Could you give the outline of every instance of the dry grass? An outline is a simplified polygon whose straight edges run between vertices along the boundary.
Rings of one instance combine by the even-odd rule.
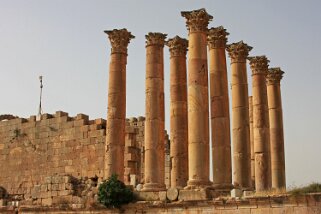
[[[303,195],[309,193],[321,193],[321,183],[312,183],[306,186],[300,187],[295,187],[291,188],[288,192],[288,194],[293,195]]]

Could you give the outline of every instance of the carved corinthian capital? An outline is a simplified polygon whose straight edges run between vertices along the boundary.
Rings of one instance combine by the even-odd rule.
[[[242,41],[239,42],[230,44],[226,46],[229,56],[231,59],[232,63],[241,62],[246,62],[246,58],[248,57],[249,53],[252,49],[253,48]]]
[[[280,68],[281,67],[274,67],[276,68],[272,68],[268,69],[268,73],[266,78],[267,80],[267,84],[279,84],[282,78],[284,73]]]
[[[209,15],[203,7],[202,9],[190,11],[183,11],[182,10],[181,15],[186,18],[186,25],[189,32],[197,32],[202,31],[200,32],[205,32],[207,31],[207,27],[209,23],[213,18],[213,16]]]
[[[167,34],[160,33],[156,32],[157,33],[151,33],[151,32],[146,35],[145,34],[146,42],[146,47],[148,46],[155,45],[159,46],[164,47],[166,36],[167,38]]]
[[[260,74],[265,75],[267,75],[268,71],[268,65],[269,61],[265,55],[261,56],[247,57],[250,62],[250,66],[252,71],[252,75]]]
[[[126,30],[128,29],[113,29],[115,30],[108,31],[104,31],[108,36],[111,43],[112,48],[111,51],[112,55],[114,53],[122,53],[127,54],[127,48],[129,43],[131,39],[136,38],[131,34],[132,33]]]
[[[209,29],[207,38],[208,42],[208,45],[210,49],[215,48],[225,48],[226,46],[227,41],[227,37],[229,34],[223,26],[219,26],[219,27]]]
[[[166,44],[169,48],[171,57],[179,56],[183,56],[185,57],[187,52],[188,44],[188,40],[185,39],[178,36],[173,37],[175,38],[169,39],[166,43]]]

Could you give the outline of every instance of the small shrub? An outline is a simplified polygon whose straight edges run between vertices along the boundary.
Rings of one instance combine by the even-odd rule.
[[[127,188],[123,182],[117,179],[117,175],[113,174],[107,181],[105,181],[99,185],[98,192],[98,198],[99,202],[108,208],[120,208],[122,204],[127,204],[133,201],[134,197],[132,192],[131,189]]]

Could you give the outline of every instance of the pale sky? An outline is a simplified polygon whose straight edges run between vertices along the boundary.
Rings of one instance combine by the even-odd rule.
[[[67,0],[0,0],[0,77],[1,81],[0,92],[0,114],[12,114],[27,118],[37,113],[39,98],[39,74],[44,76],[43,110],[48,114],[60,110],[68,112],[73,117],[78,113],[88,114],[91,119],[106,118],[108,70],[110,50],[110,44],[103,30],[126,28],[136,37],[129,45],[127,71],[127,117],[145,115],[145,35],[149,32],[158,32],[167,33],[169,38],[176,36],[188,37],[184,18],[180,16],[180,11],[204,8],[215,17],[208,27],[223,25],[231,35],[227,38],[230,43],[242,40],[254,48],[249,55],[268,55],[271,67],[279,66],[286,72],[281,83],[284,117],[287,186],[300,185],[321,181],[321,79],[321,2],[317,0],[271,0],[267,1],[235,0],[204,0],[196,1],[164,0],[160,1],[144,0]],[[165,73],[166,127],[169,131],[169,51],[165,46]],[[251,81],[250,70],[248,69],[249,82]],[[251,95],[251,84],[248,91]],[[228,66],[231,61],[227,58]]]

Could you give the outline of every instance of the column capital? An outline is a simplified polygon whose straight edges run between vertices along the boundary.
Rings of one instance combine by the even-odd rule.
[[[281,69],[280,67],[274,67],[276,68],[272,68],[268,69],[268,73],[266,78],[267,80],[267,84],[279,84],[282,78],[284,73]]]
[[[114,53],[122,53],[127,54],[127,50],[128,44],[129,44],[131,39],[135,38],[136,37],[132,35],[131,32],[127,31],[127,29],[123,28],[125,29],[116,29],[103,31],[108,35],[112,47],[111,51],[112,55]]]
[[[184,56],[185,58],[188,48],[188,40],[180,37],[178,36],[173,37],[175,38],[168,39],[168,42],[167,40],[166,44],[169,48],[170,53],[171,57],[180,56]]]
[[[250,57],[246,58],[250,61],[250,66],[252,71],[252,75],[260,74],[267,75],[268,71],[268,63],[270,62],[265,55],[261,55],[263,56],[258,56]]]
[[[157,32],[149,32],[146,36],[145,34],[146,42],[146,47],[149,46],[155,45],[158,46],[164,47],[166,36],[167,38],[167,34],[165,34]]]
[[[253,48],[245,43],[244,43],[242,39],[242,41],[235,43],[230,44],[226,46],[226,48],[228,52],[229,56],[231,59],[232,63],[241,62],[246,62],[246,58],[248,57],[249,53]]]
[[[186,25],[189,32],[197,32],[202,31],[200,32],[205,32],[207,31],[207,27],[209,23],[213,18],[213,16],[209,15],[204,8],[200,9],[191,11],[183,11],[182,10],[181,15],[186,18]]]
[[[208,32],[207,40],[208,40],[209,49],[218,48],[225,48],[226,46],[227,41],[227,37],[229,34],[223,26],[219,26],[219,27],[209,29]]]

